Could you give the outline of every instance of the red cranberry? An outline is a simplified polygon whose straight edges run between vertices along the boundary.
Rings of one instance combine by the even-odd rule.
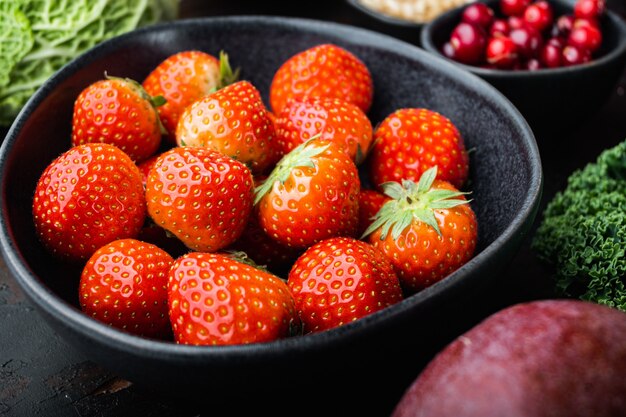
[[[575,19],[574,15],[562,15],[557,18],[552,31],[552,36],[554,37],[558,36],[567,37],[573,27]]]
[[[591,53],[587,50],[582,49],[575,46],[568,45],[563,49],[562,54],[562,62],[563,66],[570,66],[577,65],[589,62],[591,59]]]
[[[566,43],[564,39],[560,37],[551,37],[553,38],[549,38],[546,42],[546,45],[552,45],[558,48],[561,50],[565,47]]]
[[[600,25],[597,19],[589,18],[575,18],[572,25],[572,29],[577,27],[586,26],[590,26],[600,30]]]
[[[531,0],[500,0],[500,8],[502,13],[507,16],[521,16],[526,8],[531,2]]]
[[[504,37],[491,38],[487,45],[486,52],[487,62],[494,65],[498,68],[503,69],[507,69],[512,68],[517,61],[517,53],[515,44],[510,38],[502,36]]]
[[[526,23],[522,17],[516,16],[512,16],[508,18],[507,22],[510,30],[522,28],[526,26]]]
[[[551,39],[544,45],[540,53],[540,60],[543,65],[548,68],[557,68],[562,66],[562,46],[554,43]]]
[[[509,37],[517,47],[517,50],[520,56],[527,59],[532,58],[537,56],[543,44],[543,38],[540,32],[531,27],[522,27],[524,28],[514,29],[509,32]]]
[[[485,48],[487,37],[485,31],[478,26],[463,22],[461,22],[456,26],[451,35],[450,39],[450,43],[454,49],[454,56],[457,61],[467,64],[476,64],[480,62],[484,55]]]
[[[591,26],[582,26],[573,28],[567,40],[568,45],[574,46],[579,48],[588,50],[592,53],[598,49],[602,41],[602,34],[600,30]]]
[[[526,23],[541,32],[552,24],[553,20],[553,13],[552,8],[547,1],[541,0],[528,6],[524,11],[523,18]]]
[[[494,13],[492,9],[484,3],[477,2],[470,5],[465,8],[462,15],[462,21],[479,26],[485,29],[485,30],[489,28],[494,19]]]
[[[492,37],[503,36],[507,36],[509,32],[509,26],[506,20],[504,19],[495,19],[489,29],[489,36]]]
[[[528,60],[524,63],[522,68],[527,70],[534,71],[538,70],[542,68],[542,65],[538,59],[534,58]]]
[[[605,0],[577,0],[574,7],[574,16],[581,18],[589,18],[594,19],[600,17],[604,13],[605,7]]]

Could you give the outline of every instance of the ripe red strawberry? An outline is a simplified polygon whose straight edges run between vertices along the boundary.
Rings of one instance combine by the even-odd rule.
[[[273,166],[279,158],[275,142],[275,134],[274,125],[262,100],[259,92],[249,81],[240,81],[221,89],[195,102],[186,108],[181,115],[176,133],[176,140],[179,146],[199,146],[213,149],[231,157],[249,166],[254,174],[261,174]]]
[[[364,112],[358,107],[341,99],[324,97],[292,100],[285,106],[276,119],[277,141],[281,155],[286,154],[302,143],[315,136],[323,140],[330,140],[335,142],[343,148],[358,165],[364,158],[368,151],[372,141],[373,129],[370,121]]]
[[[98,249],[90,258],[82,270],[79,288],[79,300],[81,308],[86,314],[104,323],[140,336],[163,339],[172,335],[168,312],[168,303],[167,284],[169,270],[174,260],[168,253],[154,245],[134,239],[121,239],[112,242]]]
[[[359,223],[357,236],[361,236],[373,222],[376,215],[382,207],[390,198],[384,194],[375,190],[367,189],[361,189],[359,196]]]
[[[204,253],[192,252],[177,259],[170,270],[168,287],[169,293],[169,312],[176,342],[183,344],[206,345],[225,345],[267,342],[297,334],[301,328],[293,298],[285,282],[270,273],[242,262],[223,253]]]
[[[396,111],[388,116],[379,124],[374,133],[374,143],[369,155],[369,166],[370,179],[373,185],[378,186],[384,182],[395,181],[399,182],[405,179],[418,181],[423,172],[434,166],[438,166],[438,179],[450,182],[457,188],[461,188],[467,180],[469,167],[469,160],[463,138],[453,123],[446,117],[432,110],[421,108],[404,108]]]
[[[336,236],[351,236],[355,234],[358,226],[358,196],[360,188],[360,182],[356,165],[342,149],[332,142],[312,139],[299,146],[282,159],[262,185],[256,188],[255,204],[258,204],[259,222],[264,231],[274,239],[282,244],[290,247],[303,249],[319,241]]]
[[[417,184],[409,180],[404,180],[401,184],[393,181],[384,185],[385,193],[392,199],[384,204],[371,225],[364,234],[368,242],[380,249],[391,261],[406,293],[410,294],[421,290],[439,281],[463,265],[472,258],[477,243],[477,222],[475,214],[463,194],[448,182],[435,179],[437,175],[436,165],[424,173]]]
[[[199,147],[177,147],[164,152],[159,158],[149,173],[146,185],[146,196],[148,212],[155,223],[178,237],[187,247],[199,251],[216,251],[229,245],[240,237],[251,213],[254,188],[252,175],[246,166],[231,158],[211,149]]]
[[[305,333],[327,330],[353,321],[392,305],[402,300],[403,296],[400,283],[391,263],[380,250],[365,242],[348,237],[337,237],[322,241],[310,247],[294,264],[289,274],[288,285],[295,299],[296,305]]]
[[[173,54],[160,63],[143,81],[143,88],[152,96],[162,96],[166,99],[166,103],[158,108],[161,120],[168,134],[167,138],[174,145],[176,129],[180,115],[187,106],[207,95],[221,88],[234,82],[238,76],[238,71],[233,72],[230,67],[227,54],[223,52],[220,53],[219,60],[213,55],[197,50],[188,50]]]
[[[361,60],[348,50],[333,44],[321,44],[305,50],[291,57],[282,64],[274,75],[270,88],[270,105],[276,115],[281,111],[289,100],[297,98],[312,97],[332,97],[342,99],[354,104],[367,113],[371,105],[373,97],[373,82],[371,74],[367,67]]]
[[[101,142],[115,145],[127,153],[135,162],[139,162],[153,155],[159,147],[161,142],[161,125],[156,107],[163,103],[162,97],[151,98],[136,81],[128,79],[110,77],[103,80],[96,81],[80,92],[74,104],[72,127],[72,145]]]
[[[100,247],[116,239],[136,237],[146,218],[146,204],[142,183],[141,173],[129,156],[114,145],[90,143],[73,147],[52,161],[40,176],[35,191],[33,205],[33,218],[38,235],[45,247],[58,257],[71,261],[86,260]]]

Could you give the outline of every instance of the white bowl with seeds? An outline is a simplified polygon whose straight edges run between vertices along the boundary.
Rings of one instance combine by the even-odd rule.
[[[420,32],[423,26],[441,14],[462,5],[467,4],[475,0],[346,0],[347,5],[351,7],[352,13],[350,20],[355,26],[359,26],[389,35],[402,40],[421,46]]]

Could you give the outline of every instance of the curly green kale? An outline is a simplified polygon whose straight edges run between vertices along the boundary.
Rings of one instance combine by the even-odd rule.
[[[570,175],[566,188],[557,194],[548,204],[531,245],[539,258],[554,266],[555,270],[555,283],[557,291],[560,295],[578,298],[599,303],[626,311],[626,141],[610,149],[605,150],[596,161]]]
[[[0,0],[0,57],[0,126],[5,126],[11,123],[21,108],[42,83],[72,59],[88,49],[107,39],[124,33],[139,27],[177,17],[179,0]]]

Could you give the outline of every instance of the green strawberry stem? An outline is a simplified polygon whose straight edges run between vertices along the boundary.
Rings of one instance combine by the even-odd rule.
[[[247,265],[266,272],[270,272],[265,265],[260,265],[250,258],[248,256],[244,251],[228,250],[223,250],[224,255],[236,261]]]
[[[320,145],[314,142],[319,138],[318,134],[300,145],[284,156],[279,162],[264,182],[255,188],[255,198],[254,202],[255,206],[270,190],[278,180],[282,185],[287,180],[293,169],[300,167],[315,167],[314,158],[327,150],[330,144]]]
[[[394,240],[398,238],[404,230],[416,219],[430,226],[441,236],[441,232],[434,214],[435,209],[446,209],[469,203],[469,200],[455,198],[469,193],[457,191],[431,188],[437,176],[437,167],[435,166],[423,172],[418,183],[408,180],[402,180],[402,184],[395,182],[389,182],[382,184],[383,192],[392,199],[384,204],[376,215],[371,225],[366,229],[361,238],[365,237],[381,227],[381,240],[385,239],[390,231]]]
[[[216,91],[237,81],[238,81],[240,73],[240,68],[238,68],[233,72],[229,62],[228,54],[222,50],[219,54],[219,61],[220,77]]]

